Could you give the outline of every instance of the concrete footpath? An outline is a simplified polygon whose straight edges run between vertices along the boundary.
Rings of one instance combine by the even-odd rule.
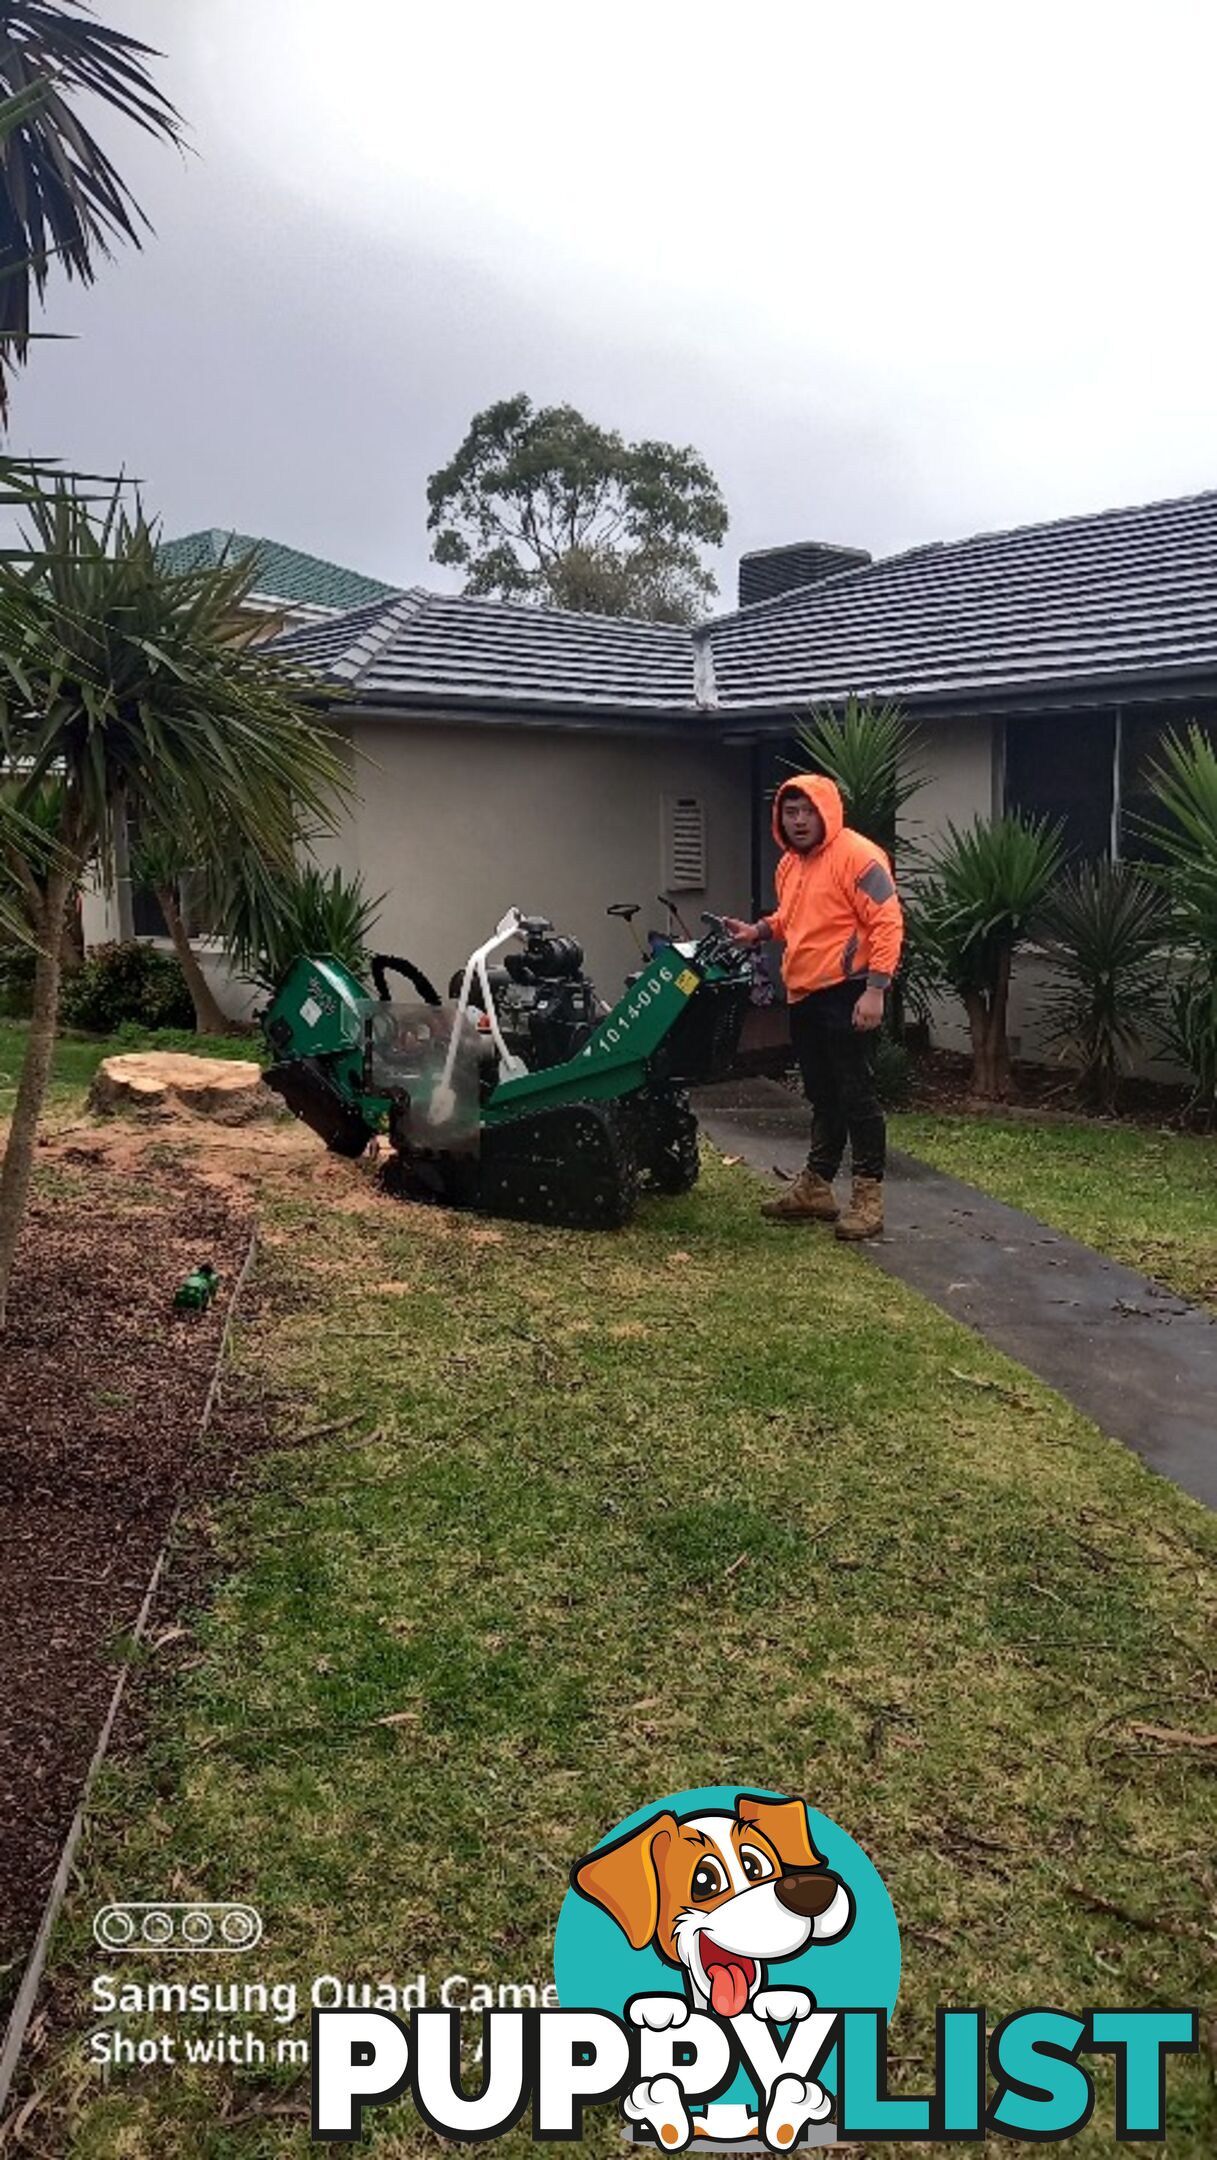
[[[1182,1298],[1031,1217],[901,1153],[892,1154],[886,1190],[886,1235],[859,1247],[878,1268],[908,1284],[1046,1382],[1110,1435],[1124,1442],[1155,1469],[1210,1506],[1217,1507],[1217,1322]],[[694,1091],[702,1130],[724,1153],[738,1155],[759,1172],[796,1174],[805,1161],[809,1118],[806,1105],[778,1082],[763,1079],[727,1083]],[[826,1231],[775,1228],[775,1236],[827,1235]]]

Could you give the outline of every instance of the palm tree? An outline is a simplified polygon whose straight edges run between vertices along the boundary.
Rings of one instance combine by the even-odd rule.
[[[75,110],[73,100],[82,95],[105,106],[150,134],[180,144],[184,124],[173,106],[156,87],[144,63],[160,56],[134,37],[96,22],[89,0],[0,0],[0,99],[9,99],[13,122],[0,143],[0,420],[7,412],[8,372],[25,362],[30,334],[31,291],[41,300],[56,260],[69,278],[92,283],[99,258],[111,255],[113,242],[126,240],[138,247],[149,223],[106,153]]]
[[[349,786],[331,738],[306,718],[298,684],[280,664],[252,646],[237,617],[257,570],[250,562],[173,573],[158,555],[157,534],[140,512],[128,516],[117,491],[103,517],[64,485],[31,506],[33,566],[0,563],[0,757],[17,776],[17,811],[55,780],[59,807],[51,859],[40,876],[18,853],[9,857],[35,933],[37,951],[31,1026],[0,1183],[0,1324],[29,1186],[38,1118],[45,1093],[57,1023],[63,926],[68,893],[94,869],[109,864],[114,836],[127,816],[145,817],[149,827],[241,836],[251,854],[270,864],[289,864],[301,821],[329,828]]]
[[[195,837],[186,824],[173,827],[141,827],[132,849],[130,866],[133,882],[153,890],[194,1007],[196,1032],[203,1035],[222,1035],[229,1026],[191,940],[183,910],[183,887],[205,870],[207,843]]]
[[[1038,926],[1063,859],[1061,828],[1014,813],[990,822],[979,818],[962,831],[949,823],[929,876],[918,883],[916,907],[920,929],[938,973],[960,996],[968,1017],[973,1053],[972,1092],[981,1099],[1000,1099],[1008,1094],[1011,1080],[1007,1020],[1013,961],[1017,949]]]

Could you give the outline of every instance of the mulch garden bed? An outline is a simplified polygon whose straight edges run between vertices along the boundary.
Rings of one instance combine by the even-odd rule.
[[[1116,1115],[1101,1116],[1079,1099],[1073,1081],[1056,1067],[1019,1062],[1012,1066],[1010,1096],[998,1102],[978,1099],[971,1090],[971,1061],[966,1055],[942,1050],[920,1049],[910,1053],[908,1092],[899,1100],[898,1109],[931,1115],[987,1117],[1044,1122],[1089,1120],[1107,1125],[1131,1125],[1144,1128],[1194,1129],[1188,1114],[1193,1092],[1186,1086],[1130,1077],[1121,1083]],[[794,1093],[802,1094],[802,1082],[786,1045],[784,1051],[773,1050],[764,1061],[750,1060],[741,1069],[761,1071],[784,1082]]]
[[[1012,1068],[1010,1097],[999,1105],[979,1100],[971,1092],[971,1061],[967,1054],[919,1047],[910,1051],[910,1087],[901,1108],[931,1114],[1000,1116],[1075,1120],[1096,1115],[1077,1096],[1074,1080],[1058,1066],[1018,1062]],[[777,1006],[749,1009],[735,1068],[742,1075],[761,1075],[785,1081],[796,1093],[802,1090],[790,1047],[786,1008]],[[1101,1120],[1106,1123],[1128,1123],[1143,1127],[1186,1126],[1193,1091],[1185,1084],[1128,1078],[1121,1082],[1116,1117]]]
[[[239,1202],[176,1161],[124,1163],[98,1145],[60,1145],[44,1161],[19,1252],[0,1351],[0,1982],[0,2021],[15,1991],[121,1665],[123,1637],[135,1621],[177,1501],[229,1482],[232,1444],[197,1437],[232,1289],[252,1232],[252,1218]],[[222,1274],[221,1294],[205,1314],[176,1313],[174,1288],[201,1261],[211,1261]]]
[[[971,1093],[971,1060],[965,1055],[939,1050],[924,1050],[913,1054],[910,1097],[902,1107],[931,1114],[1060,1117],[1075,1120],[1096,1114],[1079,1101],[1072,1079],[1057,1067],[1018,1062],[1012,1068],[1012,1090],[1009,1099],[999,1104],[980,1102]],[[1100,1121],[1158,1127],[1180,1125],[1185,1119],[1191,1094],[1190,1088],[1147,1079],[1127,1078],[1120,1085],[1117,1116]]]

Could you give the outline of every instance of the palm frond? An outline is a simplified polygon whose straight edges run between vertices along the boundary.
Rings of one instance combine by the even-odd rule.
[[[1009,953],[1035,929],[1041,919],[1050,888],[1061,867],[1064,852],[1061,826],[1015,814],[989,822],[979,818],[962,830],[948,823],[945,838],[919,891],[921,916],[944,977],[958,990],[990,988],[1002,952]]]
[[[179,145],[184,141],[182,117],[155,84],[146,63],[160,56],[138,39],[97,21],[88,0],[0,0],[0,217],[0,415],[5,404],[5,370],[24,361],[30,334],[31,296],[43,297],[53,265],[86,284],[93,282],[99,258],[109,257],[117,240],[139,245],[149,222],[113,163],[72,103],[82,95],[144,131]]]
[[[1169,936],[1169,907],[1165,895],[1142,873],[1128,864],[1104,862],[1080,865],[1063,875],[1044,911],[1045,938],[1054,963],[1056,977],[1045,1004],[1050,1038],[1077,1068],[1082,1093],[1105,1109],[1113,1108],[1119,1077],[1144,1043],[1162,1004],[1166,979],[1165,947]]]
[[[1161,859],[1148,873],[1159,881],[1168,899],[1177,960],[1164,1032],[1167,1049],[1189,1068],[1210,1119],[1217,1114],[1217,751],[1205,730],[1195,723],[1166,735],[1148,779],[1164,815],[1141,823]]]
[[[118,489],[100,517],[66,486],[35,498],[28,511],[32,562],[26,567],[0,562],[0,749],[22,775],[19,809],[53,776],[64,782],[63,815],[58,840],[82,863],[109,849],[117,819],[131,811],[162,830],[233,836],[270,863],[290,864],[301,824],[331,828],[350,784],[331,732],[311,718],[305,700],[316,686],[244,640],[239,613],[257,570],[251,563],[170,571],[157,551],[158,532],[138,510],[130,515]]]
[[[369,897],[360,874],[350,877],[335,867],[327,874],[311,862],[297,862],[288,870],[273,870],[248,855],[228,863],[218,885],[218,928],[228,956],[240,974],[265,990],[275,992],[295,960],[303,954],[333,955],[358,976],[365,972],[371,935],[384,896]]]
[[[837,783],[845,803],[847,822],[896,857],[900,813],[927,778],[917,761],[918,739],[895,702],[877,703],[851,696],[841,711],[815,710],[795,733],[803,763],[790,769],[822,771]]]

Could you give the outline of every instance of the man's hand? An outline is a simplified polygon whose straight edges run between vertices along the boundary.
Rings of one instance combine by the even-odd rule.
[[[725,916],[721,919],[727,932],[733,940],[742,946],[747,947],[758,945],[761,941],[760,925]]]
[[[880,1027],[884,1016],[885,994],[881,989],[867,988],[855,1004],[853,1015],[853,1026],[866,1032]]]

